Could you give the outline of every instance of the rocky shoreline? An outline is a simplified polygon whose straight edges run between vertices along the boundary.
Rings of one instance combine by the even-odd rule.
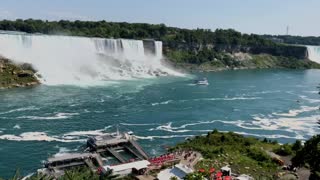
[[[235,70],[258,69],[268,69],[272,68],[279,69],[320,69],[320,65],[314,62],[307,59],[298,59],[282,57],[277,56],[273,56],[269,54],[261,54],[255,55],[247,53],[236,53],[232,54],[228,54],[229,57],[239,65],[235,66],[229,66],[221,63],[221,61],[217,59],[207,62],[200,64],[196,64],[177,62],[172,61],[167,59],[166,62],[171,66],[181,71],[198,72],[215,72],[229,70]]]
[[[36,76],[36,72],[32,67],[31,65],[26,63],[22,64],[16,64],[10,60],[2,57],[0,57],[0,89],[7,89],[21,87],[30,87],[35,86],[40,84],[40,83]]]

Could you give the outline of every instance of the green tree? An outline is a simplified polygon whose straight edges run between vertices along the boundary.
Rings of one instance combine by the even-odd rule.
[[[175,176],[173,176],[169,178],[171,179],[169,180],[177,180],[179,179]]]
[[[199,173],[191,173],[187,175],[184,177],[184,180],[205,180],[206,179],[203,174]]]
[[[296,140],[294,144],[292,146],[292,150],[296,152],[302,149],[303,145],[302,147],[302,143],[301,140]]]
[[[310,166],[311,174],[310,179],[320,179],[320,135],[317,135],[306,141],[302,149],[297,152],[296,155],[292,158],[292,162],[294,166],[302,166],[306,164]]]

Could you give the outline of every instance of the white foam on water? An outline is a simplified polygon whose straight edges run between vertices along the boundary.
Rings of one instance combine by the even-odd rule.
[[[107,129],[109,129],[113,126],[108,126],[102,129],[95,130],[83,131],[75,131],[63,134],[63,139],[78,139],[82,137],[97,136],[105,134]]]
[[[166,101],[154,103],[150,104],[153,106],[161,105],[165,105],[173,102],[173,100],[169,100],[167,101]]]
[[[17,124],[12,128],[17,129],[21,129],[20,125],[18,124]]]
[[[234,133],[235,133],[248,136],[253,136],[262,138],[275,139],[281,138],[294,139],[299,139],[301,140],[306,139],[304,137],[298,134],[294,135],[296,136],[291,136],[279,134],[266,135],[264,134],[256,134],[252,133],[242,132],[235,131]]]
[[[158,125],[160,124],[152,123],[144,123],[140,124],[132,123],[120,123],[121,125],[128,126],[147,126]]]
[[[172,127],[172,122],[167,123],[163,125],[161,125],[155,128],[150,128],[149,131],[165,131],[175,133],[193,132],[209,132],[213,130],[204,130],[194,129],[196,130],[185,129],[186,127],[191,126],[195,126],[205,124],[213,124],[218,122],[226,124],[231,124],[239,126],[245,121],[239,121],[241,120],[235,121],[229,121],[217,120],[213,120],[211,121],[199,121],[195,123],[190,123],[184,124],[180,126],[174,127]]]
[[[105,134],[107,129],[111,128],[113,126],[108,126],[103,129],[87,131],[75,131],[63,134],[62,136],[56,136],[58,135],[52,136],[48,136],[47,133],[43,132],[25,132],[19,135],[6,134],[0,136],[0,139],[4,140],[19,141],[45,141],[49,142],[53,141],[62,142],[83,142],[87,139],[83,137],[94,136],[96,136]]]
[[[29,111],[35,110],[39,110],[40,108],[33,106],[29,106],[27,107],[19,108],[10,110],[5,112],[0,112],[0,115],[4,114],[8,114],[16,112]]]
[[[193,101],[229,101],[246,100],[252,100],[263,99],[260,97],[249,97],[242,96],[238,97],[232,97],[216,98],[206,98],[192,99],[186,100],[188,99],[182,100],[177,100],[176,102],[184,103],[182,102]],[[176,101],[171,100],[167,100],[167,101],[153,103],[151,104],[152,106],[165,105],[172,103],[173,103]]]
[[[314,94],[318,94],[320,92],[318,91],[305,91],[303,92]]]
[[[243,129],[254,130],[258,130],[273,131],[275,130],[284,131],[296,134],[294,137],[280,134],[268,135],[247,133],[246,135],[253,135],[258,137],[277,138],[292,138],[305,139],[304,135],[311,136],[317,134],[317,122],[319,118],[320,120],[320,115],[316,115],[307,117],[303,117],[293,118],[296,116],[292,116],[293,112],[289,117],[283,116],[285,117],[276,118],[271,115],[254,115],[253,117],[254,121],[246,120],[240,120],[228,121],[220,120],[204,121],[200,121],[193,123],[189,123],[174,127],[171,122],[158,126],[154,128],[150,128],[149,131],[164,131],[174,133],[197,132],[211,132],[212,129],[207,130],[205,129],[185,129],[190,126],[195,126],[205,124],[211,124],[219,122],[219,123],[228,124],[234,125]],[[317,109],[314,107],[306,107],[302,106],[302,109],[298,111],[298,113],[306,112]],[[152,135],[146,138],[153,139]],[[247,132],[239,132],[243,134]],[[297,113],[295,110],[294,113]]]
[[[304,117],[291,117],[271,118],[265,118],[257,116],[253,116],[254,121],[252,121],[252,124],[257,126],[265,130],[284,130],[290,132],[301,131],[306,133],[315,128],[318,128],[317,123],[317,122],[320,117],[320,115],[312,115],[314,116]]]
[[[236,97],[228,98],[230,97],[226,97],[224,98],[209,98],[199,99],[201,100],[216,101],[229,101],[244,100],[250,100],[263,99],[260,97]]]
[[[289,110],[288,113],[271,113],[274,115],[281,116],[294,117],[302,113],[307,112],[319,110],[319,107],[318,106],[314,107],[306,106],[302,106],[300,107],[302,108],[298,109]]]
[[[195,123],[190,123],[182,125],[178,127],[175,127],[179,129],[188,127],[189,126],[194,126],[204,124],[211,124],[219,122],[219,123],[230,124],[236,125],[240,123],[241,122],[243,121],[237,120],[237,121],[221,120],[212,120],[210,121],[199,121]]]
[[[73,107],[81,105],[82,104],[72,104],[68,106]]]
[[[60,147],[59,150],[60,151],[52,156],[55,157],[60,157],[68,154],[73,151],[65,147]]]
[[[181,128],[176,127],[172,127],[172,122],[171,122],[167,123],[168,124],[157,126],[159,127],[149,129],[149,131],[164,131],[176,133],[182,133],[192,131],[190,130],[182,129],[184,130],[176,130]]]
[[[193,137],[196,135],[172,135],[156,136],[140,136],[134,135],[134,137],[136,137],[138,139],[148,140],[161,139],[165,139],[180,138]]]
[[[163,75],[185,76],[167,66],[162,62],[162,43],[155,41],[154,44],[155,54],[147,53],[142,40],[112,39],[94,38],[63,36],[43,35],[21,34],[8,34],[0,34],[0,54],[18,63],[28,63],[32,64],[41,76],[41,82],[48,85],[79,85],[84,86],[112,84],[116,81],[123,80],[129,80],[143,78],[151,78]]]
[[[307,97],[307,96],[302,95],[298,97],[300,97],[300,98],[305,100],[311,103],[319,103],[320,101],[320,99],[312,99]]]
[[[211,124],[216,122],[218,121],[198,121],[200,122],[193,123],[189,123],[182,125],[178,127],[175,128],[177,129],[183,129],[189,126],[194,126],[204,124]]]
[[[21,116],[16,118],[21,119],[39,120],[52,120],[67,119],[77,115],[79,115],[79,113],[65,113],[59,112],[52,116]]]
[[[272,90],[268,91],[264,91],[254,92],[251,94],[269,94],[282,92],[278,90],[270,91]]]
[[[196,134],[192,135],[188,134],[190,135],[173,135],[155,136],[134,136],[138,139],[149,140],[160,139],[164,139],[181,138],[186,138],[188,137],[203,136],[207,134]],[[297,139],[305,139],[305,138],[299,135],[295,136],[288,136],[279,134],[271,135],[267,135],[255,134],[243,132],[233,132],[235,133],[243,135],[253,136],[260,137],[266,137],[271,139],[274,138],[274,139],[279,138]],[[202,131],[208,132],[212,132],[212,130],[204,130]],[[222,132],[229,132],[227,131],[219,131]]]
[[[104,128],[103,130],[99,130],[87,131],[76,131],[64,134],[64,136],[84,136],[95,135],[93,136],[103,135],[104,133]]]
[[[19,135],[15,135],[9,134],[1,135],[0,138],[2,140],[19,141],[45,141],[49,142],[53,141],[62,142],[82,142],[86,140],[74,140],[62,139],[55,137],[48,136],[45,132],[25,132]]]

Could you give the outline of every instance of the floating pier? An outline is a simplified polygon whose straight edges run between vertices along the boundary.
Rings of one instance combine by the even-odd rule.
[[[61,156],[53,157],[48,159],[44,165],[44,169],[40,169],[38,172],[52,176],[56,177],[60,177],[64,174],[64,170],[69,169],[74,167],[85,166],[89,167],[93,171],[97,171],[98,168],[103,167],[109,167],[113,165],[131,163],[140,161],[144,161],[149,159],[148,155],[143,149],[135,140],[131,133],[121,133],[118,131],[115,133],[107,134],[99,136],[93,137],[88,138],[87,143],[87,151],[83,153],[68,153]],[[119,163],[110,163],[108,159],[115,159]]]
[[[145,160],[150,159],[148,155],[143,149],[135,140],[133,136],[128,133],[121,133],[117,132],[116,134],[108,134],[101,136],[92,137],[88,139],[87,144],[87,145],[91,152],[96,152],[100,153],[107,152],[115,158],[122,163],[127,162],[126,158],[121,155],[121,154],[117,152],[122,150],[141,160]]]

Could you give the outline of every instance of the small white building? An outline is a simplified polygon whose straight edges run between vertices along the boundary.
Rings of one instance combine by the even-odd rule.
[[[222,171],[223,176],[231,176],[232,172],[231,174],[231,168],[229,166],[225,166],[221,168],[221,173]]]
[[[150,162],[146,160],[140,160],[142,161],[137,161],[123,164],[112,166],[104,166],[103,168],[107,171],[113,170],[113,174],[123,176],[130,174],[134,171],[137,172],[141,172],[147,169],[148,165],[150,165]]]
[[[174,168],[170,168],[160,171],[160,172],[157,176],[158,179],[161,180],[170,180],[171,177],[176,177],[180,180],[182,180],[187,174],[195,172],[194,171],[194,170],[187,166],[180,163],[175,165]]]

